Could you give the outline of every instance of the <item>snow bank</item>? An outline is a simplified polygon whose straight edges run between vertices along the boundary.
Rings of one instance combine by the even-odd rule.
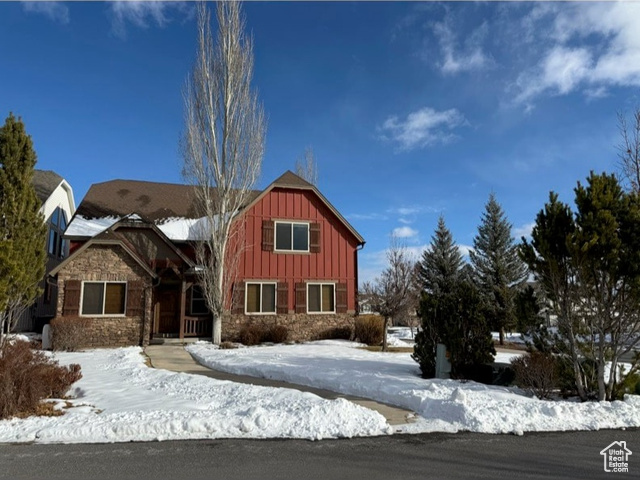
[[[73,406],[61,417],[36,417],[0,421],[0,442],[82,443],[225,438],[287,438],[318,439],[388,434],[391,430],[384,417],[377,413],[342,399],[326,400],[309,393],[292,390],[245,385],[211,379],[207,377],[153,369],[146,366],[140,348],[133,347],[111,350],[96,350],[79,353],[62,353],[55,355],[61,364],[81,363],[83,378],[73,386]]]
[[[597,402],[579,403],[564,401],[544,401],[522,395],[517,389],[488,386],[475,383],[450,380],[426,380],[421,378],[418,365],[410,358],[410,354],[394,354],[371,352],[333,343],[315,342],[310,344],[248,348],[233,350],[216,350],[209,344],[195,344],[188,347],[189,352],[200,362],[212,368],[224,371],[282,380],[364,397],[412,410],[420,415],[416,423],[403,427],[403,431],[412,433],[439,431],[451,432],[466,431],[489,433],[520,433],[532,431],[588,430],[640,426],[640,397],[630,396],[623,402]]]

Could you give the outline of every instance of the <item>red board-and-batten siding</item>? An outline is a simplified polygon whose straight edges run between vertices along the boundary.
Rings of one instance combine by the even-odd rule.
[[[246,232],[246,248],[240,260],[240,280],[268,280],[288,283],[288,311],[295,311],[295,284],[305,282],[325,281],[333,283],[345,283],[347,287],[347,311],[355,311],[357,285],[356,260],[358,241],[349,230],[312,191],[276,187],[259,200],[246,214],[247,227]],[[307,222],[320,224],[320,253],[282,253],[262,250],[262,229],[264,220],[274,221],[283,220]]]

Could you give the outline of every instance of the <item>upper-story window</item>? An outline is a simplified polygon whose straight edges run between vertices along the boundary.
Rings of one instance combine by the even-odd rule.
[[[275,221],[275,251],[286,251],[309,252],[309,223],[287,222]]]
[[[67,218],[65,212],[61,208],[57,207],[50,218],[49,227],[49,232],[47,248],[48,254],[51,256],[59,258],[64,258],[67,254],[68,249],[67,240],[63,239],[62,236],[67,226]]]

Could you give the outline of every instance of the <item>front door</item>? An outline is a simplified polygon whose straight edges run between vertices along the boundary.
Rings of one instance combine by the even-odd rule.
[[[165,291],[159,291],[157,294],[157,298],[159,306],[158,333],[163,334],[178,334],[180,327],[180,317],[179,313],[180,299],[179,291],[167,290]]]

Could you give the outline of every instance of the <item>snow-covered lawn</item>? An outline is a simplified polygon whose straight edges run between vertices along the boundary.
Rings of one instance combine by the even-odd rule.
[[[61,364],[81,363],[83,378],[73,386],[71,393],[76,397],[70,401],[74,406],[58,417],[36,417],[0,421],[0,442],[81,443],[140,441],[180,439],[227,438],[290,438],[317,439],[388,434],[391,430],[382,415],[342,399],[326,400],[312,394],[291,390],[245,385],[211,379],[207,377],[154,369],[146,366],[140,348],[132,348],[94,350],[81,353],[61,353],[55,355]]]
[[[426,380],[421,378],[418,365],[410,357],[409,353],[386,353],[372,352],[356,348],[358,344],[334,340],[295,345],[282,345],[220,350],[210,344],[200,343],[189,346],[188,351],[201,363],[217,370],[283,380],[369,398],[408,409],[420,414],[416,422],[402,429],[406,432],[428,432],[437,431],[454,432],[463,430],[490,433],[521,433],[531,431],[587,430],[640,426],[640,396],[628,396],[625,401],[580,403],[565,401],[543,401],[523,395],[517,389],[487,386],[475,383],[450,380]]]

